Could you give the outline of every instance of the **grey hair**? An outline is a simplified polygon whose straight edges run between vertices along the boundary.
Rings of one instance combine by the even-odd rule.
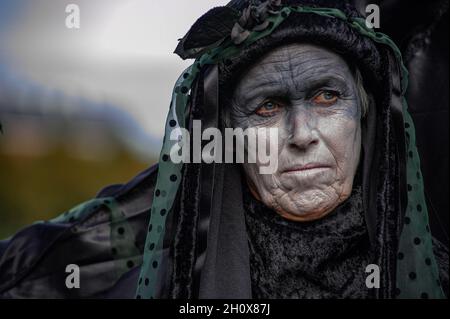
[[[369,106],[371,103],[371,98],[367,92],[364,86],[363,79],[361,72],[357,69],[356,68],[354,75],[355,83],[361,109],[361,119],[364,119],[368,112]]]

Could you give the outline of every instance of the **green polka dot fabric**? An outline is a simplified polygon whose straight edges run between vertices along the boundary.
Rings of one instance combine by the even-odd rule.
[[[343,20],[360,33],[376,42],[389,47],[394,53],[402,69],[402,89],[404,94],[408,84],[408,72],[402,61],[401,53],[392,40],[386,35],[367,28],[364,19],[347,18],[342,11],[332,8],[292,7],[286,6],[276,13],[271,14],[268,18],[270,22],[265,30],[252,32],[242,45],[236,46],[228,38],[218,47],[209,51],[196,60],[192,66],[185,70],[176,82],[166,123],[165,136],[159,160],[159,168],[144,253],[143,263],[137,287],[136,297],[148,299],[157,297],[155,289],[160,271],[159,267],[161,263],[165,221],[171,210],[180,183],[182,164],[174,164],[170,158],[170,152],[182,133],[180,129],[186,126],[186,108],[192,85],[202,67],[208,64],[214,64],[222,62],[236,54],[244,47],[268,35],[293,12],[320,15]],[[444,294],[439,282],[436,262],[432,252],[432,238],[429,231],[427,207],[425,203],[422,177],[420,171],[420,162],[415,143],[414,125],[408,112],[406,102],[403,97],[403,114],[405,123],[406,145],[408,155],[407,162],[408,205],[398,253],[397,284],[397,298],[445,298]]]
[[[124,213],[119,207],[117,201],[111,197],[93,199],[83,203],[73,208],[59,216],[48,221],[51,223],[73,223],[80,222],[86,217],[101,209],[106,210],[110,217],[110,236],[111,254],[114,259],[115,276],[116,280],[132,268],[142,263],[142,254],[135,244],[135,234]],[[78,228],[74,225],[74,232]]]
[[[188,94],[193,81],[199,70],[198,65],[194,65],[185,70],[176,82],[169,111],[167,118],[164,141],[159,160],[158,174],[154,194],[150,220],[144,251],[144,258],[141,272],[138,284],[138,290],[136,298],[153,298],[156,281],[158,277],[162,254],[162,247],[164,235],[164,230],[166,218],[172,206],[180,182],[182,163],[173,163],[171,160],[171,151],[176,150],[174,147],[176,143],[181,143],[182,131],[180,129],[185,127],[184,111],[187,103]]]
[[[408,86],[408,72],[404,64],[400,50],[388,36],[366,28],[364,19],[355,19],[354,26],[360,32],[377,42],[389,46],[393,51],[402,69],[402,104],[405,133],[407,160],[407,190],[408,201],[402,233],[400,239],[398,255],[396,298],[401,299],[431,298],[435,299],[446,298],[439,279],[438,268],[434,257],[428,217],[428,210],[425,202],[424,189],[420,165],[420,160],[416,145],[414,124],[411,116],[408,111],[407,102],[404,96]]]
[[[422,175],[420,169],[420,161],[417,149],[415,145],[415,134],[414,125],[411,117],[407,111],[407,105],[405,100],[404,102],[405,134],[408,142],[407,147],[408,164],[407,167],[407,180],[408,202],[402,234],[400,240],[398,255],[397,272],[397,298],[420,298],[424,299],[433,298],[445,298],[444,293],[439,278],[438,268],[433,254],[432,239],[430,232],[427,207],[425,202]]]
[[[171,160],[170,152],[179,149],[174,147],[176,143],[180,144],[182,133],[181,129],[186,127],[185,111],[188,100],[188,94],[194,81],[202,67],[209,64],[213,64],[224,60],[237,53],[239,49],[233,46],[229,46],[222,50],[218,48],[204,55],[190,67],[186,69],[178,79],[173,90],[172,98],[169,111],[166,122],[165,135],[159,161],[158,174],[147,237],[145,247],[143,264],[137,290],[136,298],[154,298],[155,294],[155,286],[160,272],[158,267],[161,263],[162,253],[162,246],[164,235],[164,229],[166,218],[171,209],[180,183],[182,164],[173,163]],[[262,37],[270,33],[283,20],[278,20],[270,29],[252,36],[249,40],[253,42]]]

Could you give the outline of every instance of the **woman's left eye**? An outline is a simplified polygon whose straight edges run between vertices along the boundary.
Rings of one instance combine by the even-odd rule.
[[[332,105],[336,102],[339,97],[339,93],[334,91],[322,91],[315,95],[312,100],[314,102],[313,103],[321,105]]]

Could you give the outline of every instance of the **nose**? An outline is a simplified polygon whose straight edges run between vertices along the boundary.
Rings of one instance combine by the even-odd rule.
[[[318,144],[319,140],[315,128],[316,126],[314,117],[306,110],[296,110],[289,120],[290,122],[290,134],[288,140],[290,146],[304,151]]]

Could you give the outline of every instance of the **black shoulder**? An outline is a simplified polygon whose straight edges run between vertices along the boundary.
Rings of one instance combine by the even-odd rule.
[[[35,223],[21,230],[13,236],[0,242],[0,298],[90,298],[114,296],[124,298],[133,298],[135,291],[135,276],[142,261],[142,254],[146,236],[146,231],[157,173],[156,165],[139,174],[126,184],[106,187],[93,199],[83,203],[48,221]],[[67,270],[69,265],[75,265],[79,268],[80,280],[80,289],[69,289],[65,283],[69,274]]]

